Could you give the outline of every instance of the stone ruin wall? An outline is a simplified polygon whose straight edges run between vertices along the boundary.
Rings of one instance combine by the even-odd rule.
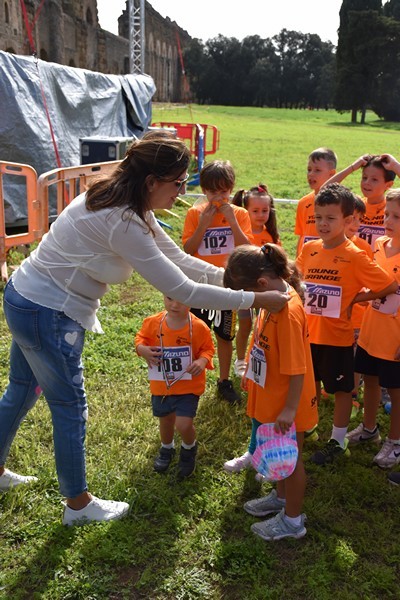
[[[119,35],[117,36],[100,28],[96,0],[45,0],[34,30],[34,39],[38,57],[48,61],[110,74],[122,74],[129,73],[129,17],[128,0],[125,9],[118,20]],[[157,90],[152,100],[160,102],[177,102],[185,100],[176,32],[178,32],[181,48],[185,47],[191,39],[188,33],[168,18],[163,18],[146,0],[145,5],[145,72],[154,78]],[[19,0],[0,0],[0,50],[22,55],[31,54]],[[33,21],[35,13],[40,3],[39,0],[25,0],[29,21]]]

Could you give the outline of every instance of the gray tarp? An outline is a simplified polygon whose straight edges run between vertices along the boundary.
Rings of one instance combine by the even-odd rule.
[[[0,51],[0,160],[28,164],[40,174],[58,167],[42,96],[40,81],[43,87],[51,122],[58,148],[62,167],[80,165],[80,138],[97,136],[106,137],[140,137],[151,123],[151,100],[155,90],[154,80],[148,75],[111,75],[50,63],[27,56],[19,56]],[[7,224],[27,216],[21,192],[15,184],[9,182],[4,178],[5,199],[11,204],[6,219]]]

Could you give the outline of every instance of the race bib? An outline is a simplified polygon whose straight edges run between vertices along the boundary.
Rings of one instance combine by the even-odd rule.
[[[227,255],[232,253],[234,249],[234,239],[232,229],[229,227],[217,227],[213,228],[207,229],[198,250],[199,255],[204,256]]]
[[[375,244],[375,240],[379,237],[385,235],[385,228],[382,226],[371,226],[361,224],[358,231],[358,236],[363,239],[367,241],[367,242],[371,247],[374,251]]]
[[[251,348],[247,370],[245,376],[250,380],[261,387],[265,387],[266,376],[267,372],[267,365],[264,350],[255,344]]]
[[[400,305],[400,285],[396,292],[388,295],[382,298],[376,299],[371,302],[372,308],[380,312],[380,313],[394,315],[398,312]]]
[[[320,284],[316,284],[305,282],[306,287],[305,296],[305,303],[304,307],[307,314],[335,318],[339,318],[341,310],[341,304],[342,290],[341,286],[337,286]]]
[[[163,366],[161,363],[156,366],[149,367],[148,372],[149,379],[154,381],[165,381],[172,385],[174,381],[179,378],[182,380],[191,380],[192,376],[188,373],[185,372],[191,363],[191,354],[189,346],[180,346],[178,347],[167,347],[163,349]]]

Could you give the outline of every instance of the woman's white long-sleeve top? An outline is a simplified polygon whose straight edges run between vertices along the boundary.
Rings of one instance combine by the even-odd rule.
[[[184,253],[163,230],[152,213],[148,213],[148,221],[154,232],[154,237],[146,225],[137,215],[122,208],[102,209],[98,211],[88,211],[85,205],[86,195],[82,193],[68,205],[53,224],[38,246],[13,274],[13,284],[20,294],[31,301],[46,307],[61,311],[87,329],[96,332],[103,332],[96,313],[100,305],[99,299],[107,292],[109,285],[121,283],[128,279],[134,270],[161,292],[191,307],[217,309],[234,309],[249,308],[254,302],[254,292],[235,291],[222,288],[223,270]]]

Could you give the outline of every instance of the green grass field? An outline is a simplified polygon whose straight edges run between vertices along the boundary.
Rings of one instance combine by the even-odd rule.
[[[199,444],[198,466],[194,476],[182,483],[176,480],[173,467],[166,477],[153,473],[152,463],[159,444],[157,420],[152,417],[145,364],[133,353],[133,338],[144,317],[161,309],[161,295],[135,274],[126,284],[111,289],[98,313],[106,335],[88,334],[84,355],[86,384],[90,411],[87,438],[88,479],[91,492],[100,497],[125,500],[131,504],[130,514],[124,521],[66,529],[61,524],[62,506],[55,472],[50,414],[42,397],[23,423],[10,452],[8,467],[18,472],[37,475],[40,480],[29,488],[14,490],[0,497],[0,599],[93,600],[193,600],[202,599],[225,600],[372,600],[399,599],[400,547],[397,534],[400,520],[400,491],[387,484],[387,473],[372,466],[375,447],[354,448],[351,456],[332,467],[319,468],[306,461],[319,444],[314,442],[304,448],[308,480],[305,507],[308,533],[304,539],[267,543],[255,537],[249,529],[255,519],[242,511],[244,501],[267,493],[271,486],[255,482],[253,470],[233,476],[223,472],[222,462],[246,450],[250,429],[244,403],[233,409],[215,397],[216,373],[210,374],[196,420]],[[300,111],[199,106],[183,107],[155,105],[152,120],[216,124],[222,137],[217,157],[231,160],[237,173],[237,187],[248,187],[262,180],[276,198],[298,198],[308,192],[305,173],[308,152],[325,144],[338,153],[340,169],[363,153],[389,152],[398,156],[398,130],[394,124],[383,124],[369,113],[366,127],[349,125],[349,116],[323,111]],[[293,232],[295,205],[278,204],[278,219],[286,249],[293,255],[295,243]],[[2,312],[0,316],[0,384],[6,386],[9,336]],[[330,434],[333,403],[328,399],[320,406],[320,436],[324,441]],[[185,208],[176,206],[177,218],[161,217],[173,226],[172,237],[179,243]],[[382,412],[379,417],[383,436],[388,432],[388,416]],[[358,192],[359,178],[355,173],[347,183]],[[359,415],[350,427],[361,421]]]

